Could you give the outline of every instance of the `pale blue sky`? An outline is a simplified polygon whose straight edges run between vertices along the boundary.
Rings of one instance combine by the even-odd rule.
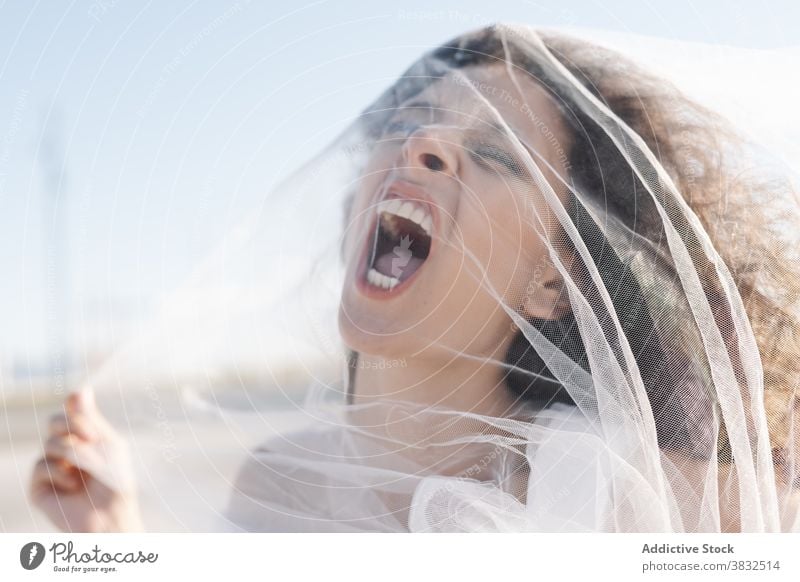
[[[590,27],[754,48],[800,46],[800,4],[795,2],[709,1],[544,1],[331,2],[136,2],[124,0],[17,2],[0,3],[0,322],[0,366],[6,376],[14,363],[43,352],[48,315],[67,308],[72,324],[79,319],[90,344],[114,344],[126,333],[126,324],[147,311],[165,293],[172,289],[247,209],[257,205],[275,179],[304,158],[358,111],[424,50],[470,28],[495,21],[513,21],[545,26]],[[48,228],[44,196],[57,196],[65,218],[67,276],[51,275],[51,281],[65,281],[64,290],[49,288],[43,241]]]

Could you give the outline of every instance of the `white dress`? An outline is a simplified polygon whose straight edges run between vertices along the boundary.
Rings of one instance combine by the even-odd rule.
[[[231,495],[225,518],[227,531],[293,532],[304,531],[410,531],[414,532],[475,531],[601,531],[614,529],[608,521],[611,504],[611,471],[620,472],[618,455],[610,451],[586,417],[574,406],[556,404],[541,412],[529,426],[526,469],[522,495],[512,493],[514,476],[510,474],[508,454],[474,459],[484,466],[480,474],[510,477],[504,480],[473,478],[469,472],[454,476],[433,475],[405,459],[382,454],[378,448],[341,427],[302,430],[271,441],[256,449],[240,472]]]

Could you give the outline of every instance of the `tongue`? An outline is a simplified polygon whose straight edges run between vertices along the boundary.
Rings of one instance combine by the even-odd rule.
[[[401,281],[408,279],[420,266],[425,260],[414,256],[409,253],[401,253],[401,257],[394,253],[387,253],[383,254],[376,259],[374,263],[374,268],[379,272],[385,275],[398,278]]]

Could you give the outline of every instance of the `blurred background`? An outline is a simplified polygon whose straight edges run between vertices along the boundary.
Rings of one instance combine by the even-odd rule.
[[[24,501],[31,465],[40,452],[47,417],[59,408],[67,392],[87,382],[110,385],[103,408],[138,441],[142,466],[168,461],[173,471],[162,483],[151,480],[145,494],[148,527],[176,531],[199,527],[173,509],[181,502],[191,511],[192,495],[178,501],[172,493],[185,490],[186,466],[206,462],[222,476],[192,485],[193,494],[206,500],[223,498],[233,463],[225,454],[226,442],[245,448],[253,443],[227,430],[214,449],[192,457],[193,427],[177,420],[174,412],[211,394],[233,411],[246,408],[269,411],[272,430],[298,426],[297,407],[310,381],[336,376],[342,364],[334,349],[321,352],[296,334],[287,342],[287,319],[264,315],[255,346],[251,334],[232,326],[209,342],[220,313],[226,318],[242,304],[242,296],[225,285],[229,277],[252,282],[248,299],[257,304],[292,296],[292,284],[312,266],[300,228],[278,234],[258,232],[259,218],[276,211],[269,201],[269,189],[325,145],[423,51],[466,30],[499,21],[636,34],[741,49],[742,58],[765,51],[798,56],[800,4],[789,1],[596,1],[554,2],[457,0],[386,2],[329,1],[280,3],[237,1],[135,2],[124,0],[5,2],[0,7],[0,398],[0,532],[47,531],[51,526]],[[217,260],[220,251],[256,237],[240,264]],[[763,92],[763,84],[742,78],[743,92]],[[187,292],[198,277],[206,281],[201,294]],[[776,66],[776,75],[792,71]],[[796,99],[796,94],[770,97]]]

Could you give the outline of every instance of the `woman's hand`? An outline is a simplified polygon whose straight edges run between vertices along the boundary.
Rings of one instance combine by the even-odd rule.
[[[30,486],[30,496],[34,505],[44,512],[59,529],[70,532],[122,532],[143,531],[132,475],[132,466],[126,443],[102,415],[96,406],[92,391],[87,389],[67,396],[64,413],[55,415],[50,419],[49,433],[42,458],[35,464]]]

